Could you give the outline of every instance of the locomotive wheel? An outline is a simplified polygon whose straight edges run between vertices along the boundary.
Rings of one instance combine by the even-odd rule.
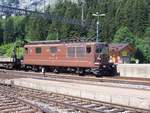
[[[59,74],[59,69],[55,68],[53,71],[54,73]]]
[[[7,64],[6,67],[6,69],[11,70],[13,69],[13,64]]]
[[[28,66],[24,66],[23,69],[24,67],[24,71],[28,72],[29,70]]]
[[[84,76],[85,75],[85,71],[83,70],[79,70],[79,76]]]
[[[110,72],[111,74],[109,75],[113,76],[117,76],[120,75],[117,71],[116,69],[112,69],[112,72]]]
[[[75,72],[77,74],[79,74],[79,76],[84,76],[85,74],[85,73],[84,69],[78,68],[77,68]]]
[[[97,77],[102,77],[103,73],[102,72],[98,72],[94,75]]]

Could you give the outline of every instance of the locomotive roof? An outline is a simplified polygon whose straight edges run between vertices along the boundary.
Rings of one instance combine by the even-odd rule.
[[[58,44],[63,43],[59,40],[52,40],[50,41],[33,41],[27,44],[27,45],[31,45],[44,44]]]
[[[39,45],[43,44],[41,45],[46,44],[81,44],[83,43],[86,44],[84,43],[89,44],[95,44],[98,42],[66,42],[59,40],[53,40],[49,41],[33,41],[25,45]],[[99,42],[97,43],[106,44],[105,42],[104,42]]]

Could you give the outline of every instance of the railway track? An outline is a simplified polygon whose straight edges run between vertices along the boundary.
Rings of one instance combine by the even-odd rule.
[[[104,85],[117,87],[128,88],[139,89],[146,90],[150,90],[150,80],[148,79],[129,78],[121,77],[105,77],[99,78],[84,76],[86,77],[82,77],[75,75],[69,75],[61,74],[57,75],[59,74],[50,73],[46,73],[46,76],[42,76],[44,75],[40,73],[30,72],[19,71],[9,70],[3,70],[3,73],[6,74],[7,74],[7,76],[3,76],[1,77],[0,75],[0,78],[5,78],[7,79],[14,78],[27,77],[39,79],[50,80],[64,81],[67,82],[71,80],[74,80],[71,82],[78,82],[84,84],[89,84],[89,83],[93,85]]]
[[[6,113],[14,113],[13,110],[14,107],[16,107],[16,109],[22,108],[30,110],[34,110],[33,108],[26,106],[22,106],[25,104],[19,104],[18,100],[21,101],[29,103],[35,106],[41,110],[42,112],[43,113],[150,113],[150,111],[149,110],[133,108],[127,106],[123,106],[114,104],[106,103],[104,102],[87,99],[70,96],[61,94],[44,92],[39,90],[22,87],[16,86],[10,86],[0,84],[0,100],[3,100],[9,103],[7,105],[13,106],[11,107],[3,107],[3,109],[5,108]],[[19,113],[42,113],[40,112],[29,112],[19,111]],[[6,98],[11,97],[11,99],[13,95],[13,98],[17,98],[17,100],[9,99]],[[0,105],[0,111],[1,109],[1,103]],[[9,109],[11,112],[8,112]]]
[[[4,89],[7,88],[1,85],[0,86],[0,113],[42,113],[38,108],[31,104],[25,101],[21,100],[13,95],[12,96],[12,92],[7,92],[9,91]]]

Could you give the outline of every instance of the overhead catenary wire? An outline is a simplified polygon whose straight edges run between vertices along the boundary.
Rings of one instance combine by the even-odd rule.
[[[67,24],[76,25],[82,26],[85,27],[94,28],[95,24],[94,26],[95,23],[90,22],[86,21],[85,20],[83,25],[82,22],[82,20],[79,20],[74,18],[72,19],[63,17],[63,16],[50,15],[50,14],[37,11],[33,11],[31,10],[18,8],[9,6],[1,5],[0,6],[0,12],[2,12],[6,14],[10,13],[12,14],[14,13],[18,15],[30,15],[34,16],[35,15],[42,16],[48,19],[49,20],[62,22]]]

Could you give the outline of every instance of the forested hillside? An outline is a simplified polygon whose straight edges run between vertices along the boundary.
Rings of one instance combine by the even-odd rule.
[[[84,11],[84,17],[85,21],[95,23],[94,29],[93,26],[85,27],[84,28],[78,25],[71,25],[64,23],[60,21],[52,21],[45,17],[35,15],[7,17],[7,19],[0,19],[0,43],[1,45],[0,50],[0,54],[4,53],[5,49],[2,49],[4,45],[10,43],[20,40],[51,40],[59,38],[60,39],[65,39],[72,36],[76,36],[87,37],[87,38],[92,37],[96,35],[96,24],[97,18],[91,15],[96,12],[105,13],[106,16],[100,18],[100,40],[111,43],[131,43],[136,49],[137,47],[137,52],[134,57],[139,59],[143,62],[150,62],[150,48],[149,50],[150,42],[150,0],[85,0]],[[48,7],[46,10],[47,13],[58,16],[62,16],[66,18],[77,19],[81,20],[81,8],[80,4],[76,4],[69,2],[60,2],[54,8]]]

